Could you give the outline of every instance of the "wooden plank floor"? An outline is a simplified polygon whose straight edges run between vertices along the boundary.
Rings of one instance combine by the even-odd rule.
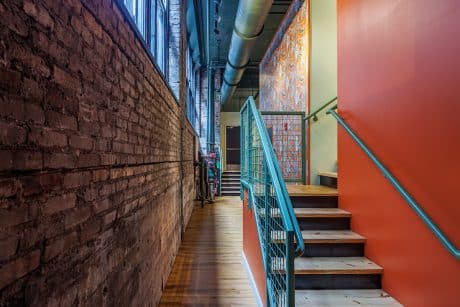
[[[213,204],[206,204],[204,208],[197,206],[193,213],[171,273],[161,299],[160,306],[256,306],[255,300],[246,271],[242,263],[242,204],[239,197],[221,197]]]

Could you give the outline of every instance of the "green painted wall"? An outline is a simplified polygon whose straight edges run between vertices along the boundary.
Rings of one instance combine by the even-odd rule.
[[[310,82],[310,108],[311,112],[315,111],[325,103],[337,95],[337,21],[336,0],[311,0],[311,59]],[[318,171],[337,171],[337,122],[323,111],[319,114],[317,122],[310,121],[310,164],[311,184],[319,184]]]

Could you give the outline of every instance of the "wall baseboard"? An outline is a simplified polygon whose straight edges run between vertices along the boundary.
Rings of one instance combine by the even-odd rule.
[[[264,307],[263,302],[262,300],[259,292],[253,275],[246,257],[243,251],[242,253],[242,263],[248,275],[251,286],[252,289],[255,296],[256,302],[259,307]]]

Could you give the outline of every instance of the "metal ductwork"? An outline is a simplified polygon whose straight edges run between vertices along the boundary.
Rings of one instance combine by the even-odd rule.
[[[227,63],[223,77],[223,81],[221,90],[222,104],[227,103],[233,95],[239,83],[248,64],[251,53],[257,39],[263,30],[264,23],[274,0],[240,0],[238,6],[233,32],[230,45]]]

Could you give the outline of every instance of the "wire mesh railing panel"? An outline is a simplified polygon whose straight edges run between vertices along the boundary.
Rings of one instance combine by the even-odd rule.
[[[305,176],[306,172],[305,167],[305,125],[303,120],[304,116],[304,112],[263,112],[262,116],[271,142],[284,179],[285,181],[294,182],[305,182]]]
[[[259,113],[253,104],[253,100],[249,99],[241,111],[241,181],[244,188],[248,190],[249,196],[249,204],[254,212],[266,275],[267,295],[267,302],[272,306],[294,306],[294,274],[293,270],[294,248],[294,228],[292,224],[292,218],[286,212],[286,200],[287,194],[280,185],[285,183],[276,169],[277,163],[268,135]]]

